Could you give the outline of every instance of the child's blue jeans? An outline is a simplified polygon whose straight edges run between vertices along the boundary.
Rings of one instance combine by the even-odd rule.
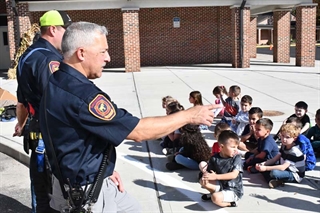
[[[271,172],[270,170],[270,175],[271,179],[282,180],[286,182],[296,182],[296,181],[293,175],[293,172],[289,171],[273,170]]]

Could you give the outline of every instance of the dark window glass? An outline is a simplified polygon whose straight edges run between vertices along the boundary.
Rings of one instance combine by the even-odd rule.
[[[0,26],[7,26],[8,25],[7,20],[7,16],[1,16],[0,14]]]
[[[7,32],[3,32],[3,45],[6,45],[4,46],[8,45],[8,33]]]

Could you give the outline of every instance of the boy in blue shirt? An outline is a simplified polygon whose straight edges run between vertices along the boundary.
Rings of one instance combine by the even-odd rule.
[[[278,154],[278,147],[275,141],[270,134],[271,131],[273,126],[273,122],[270,119],[266,118],[261,118],[256,122],[255,127],[255,134],[258,138],[258,147],[250,152],[247,152],[245,155],[244,169],[245,169],[252,173],[258,173],[258,172],[255,168],[256,163],[260,163],[273,158],[274,157]]]

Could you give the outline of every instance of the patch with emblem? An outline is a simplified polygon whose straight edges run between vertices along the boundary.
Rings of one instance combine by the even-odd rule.
[[[49,69],[51,72],[52,73],[58,70],[59,68],[60,63],[57,61],[51,61],[49,64]]]
[[[116,115],[116,112],[113,106],[109,100],[107,98],[100,94],[99,94],[90,102],[89,106],[89,110],[91,113],[91,114],[100,119],[109,121],[110,120]]]

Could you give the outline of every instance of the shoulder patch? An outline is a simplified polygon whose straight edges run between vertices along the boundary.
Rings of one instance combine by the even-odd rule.
[[[90,102],[89,106],[89,110],[91,113],[93,115],[98,118],[102,120],[111,121],[109,120],[113,119],[116,114],[116,112],[113,106],[109,100],[107,98],[100,94],[99,94]]]
[[[49,69],[51,72],[52,73],[58,70],[59,68],[60,62],[56,61],[51,61],[49,64]]]

